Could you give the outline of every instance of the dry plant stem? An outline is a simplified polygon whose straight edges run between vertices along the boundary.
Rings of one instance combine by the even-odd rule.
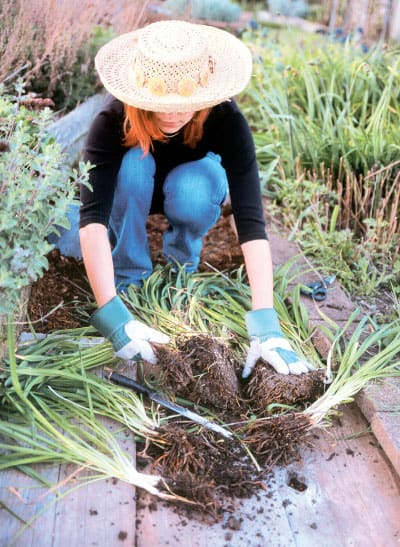
[[[337,201],[340,206],[338,211],[337,226],[341,229],[349,229],[366,238],[366,242],[373,246],[378,252],[393,247],[393,242],[400,232],[400,225],[398,219],[398,213],[400,201],[400,187],[399,183],[400,173],[395,174],[400,160],[392,163],[385,167],[377,170],[372,170],[366,175],[356,174],[343,167],[343,159],[340,158],[338,172],[335,180],[331,170],[322,165],[319,172],[306,170],[302,166],[300,161],[296,161],[296,176],[298,180],[317,180],[321,179],[326,183],[327,194],[334,192],[337,196]],[[330,204],[326,202],[321,205],[325,215],[320,219],[321,225],[321,231],[329,231],[330,222],[332,213]],[[374,219],[374,229],[371,235],[368,234],[368,228],[365,223],[365,219]],[[393,261],[398,256],[400,243],[393,249],[392,256]],[[314,206],[317,211],[318,201]]]
[[[1,4],[1,13],[3,23],[0,27],[0,82],[10,80],[13,76],[25,71],[24,78],[36,76],[45,65],[49,65],[50,73],[50,86],[61,80],[64,74],[68,73],[76,62],[78,52],[89,44],[94,29],[98,24],[105,28],[112,27],[117,34],[135,29],[143,23],[149,0],[132,0],[128,1],[112,0],[102,0],[94,2],[90,0],[68,0],[68,2],[56,2],[52,0],[38,0],[30,2],[23,0],[4,0]],[[27,54],[32,48],[32,67],[27,66]],[[90,67],[81,66],[83,70]]]

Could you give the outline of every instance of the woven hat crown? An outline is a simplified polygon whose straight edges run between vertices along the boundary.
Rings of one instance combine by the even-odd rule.
[[[226,100],[243,90],[250,79],[252,63],[250,51],[239,39],[227,32],[210,26],[195,24],[183,21],[160,21],[114,39],[100,49],[95,60],[96,68],[104,85],[109,92],[124,102],[142,109],[162,112],[189,111],[205,108]]]
[[[183,23],[179,25],[173,22],[172,27],[166,23],[159,25],[154,24],[144,28],[139,34],[136,53],[132,64],[133,71],[134,85],[145,86],[153,83],[155,88],[159,83],[158,94],[175,92],[188,95],[198,85],[207,85],[209,76],[214,66],[214,62],[208,51],[208,46],[204,41],[204,35],[194,26]],[[165,89],[160,88],[165,84]]]

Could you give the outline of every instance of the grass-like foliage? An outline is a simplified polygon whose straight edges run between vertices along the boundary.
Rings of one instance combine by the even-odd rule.
[[[285,32],[281,41],[268,34],[251,32],[246,39],[255,59],[255,76],[241,103],[252,125],[264,191],[271,199],[272,207],[316,264],[330,273],[336,273],[343,285],[353,293],[373,294],[378,287],[397,283],[400,270],[400,225],[398,220],[400,207],[399,164],[398,160],[400,131],[398,120],[400,112],[398,98],[400,91],[399,60],[398,51],[387,50],[380,46],[372,47],[366,52],[349,40],[342,45],[322,37],[310,36],[291,38]]]
[[[366,175],[373,166],[386,166],[398,158],[400,128],[397,123],[399,112],[398,96],[400,88],[399,59],[397,52],[384,51],[379,45],[365,54],[350,41],[342,45],[321,38],[307,37],[298,45],[289,40],[285,43],[277,43],[259,34],[252,33],[246,39],[255,56],[255,75],[248,93],[247,114],[253,122],[259,142],[265,145],[272,144],[274,154],[279,156],[286,173],[294,175],[296,158],[300,156],[303,167],[318,169],[322,164],[333,170],[334,176],[338,176],[341,160],[356,173]]]
[[[292,272],[292,265],[290,262],[275,271],[275,306],[285,335],[297,352],[313,363],[316,368],[324,370],[328,386],[324,395],[304,411],[314,425],[328,422],[330,417],[337,412],[340,405],[353,401],[356,394],[370,382],[400,374],[400,322],[399,318],[382,326],[368,316],[361,317],[361,310],[355,310],[344,326],[340,326],[321,312],[321,322],[325,325],[319,327],[331,346],[328,356],[322,357],[313,346],[312,340],[315,333],[311,326],[307,310],[300,298],[301,283],[296,283],[296,274]],[[184,334],[209,333],[223,340],[232,347],[239,361],[243,360],[248,343],[243,317],[250,305],[249,289],[242,269],[228,275],[218,272],[207,272],[187,275],[183,270],[165,272],[158,268],[147,280],[142,288],[131,288],[125,298],[126,304],[131,307],[134,314],[147,324],[155,325],[173,338]]]
[[[148,417],[139,399],[129,393],[121,394],[119,389],[87,372],[91,361],[88,352],[79,347],[79,336],[73,340],[69,337],[56,341],[58,358],[52,367],[45,366],[55,339],[46,346],[33,344],[26,353],[16,354],[13,339],[13,331],[9,325],[9,355],[8,366],[0,372],[3,382],[0,389],[2,404],[0,415],[1,455],[0,469],[38,463],[74,463],[92,471],[102,477],[114,477],[143,488],[154,494],[161,495],[156,486],[161,477],[145,475],[136,471],[136,466],[131,456],[122,449],[118,440],[98,417],[118,413],[120,422],[127,416],[126,421],[132,431],[151,436],[151,428],[155,428],[155,422]],[[101,349],[96,354],[97,359],[107,357]],[[38,364],[31,368],[31,362]],[[108,405],[107,399],[113,402]]]

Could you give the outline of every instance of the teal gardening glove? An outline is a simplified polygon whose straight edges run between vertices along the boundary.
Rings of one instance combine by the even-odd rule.
[[[248,352],[246,362],[242,374],[242,378],[247,378],[251,373],[258,359],[262,359],[268,363],[274,368],[276,372],[283,374],[301,374],[314,369],[312,365],[298,356],[291,347],[289,343],[283,336],[276,311],[272,308],[265,308],[248,312],[245,317],[247,329],[250,339],[250,347]]]
[[[119,296],[116,296],[97,310],[93,315],[91,319],[91,324],[107,339],[112,343],[116,356],[128,360],[141,358],[154,364],[158,361],[149,342],[164,343],[170,342],[168,336],[154,329],[135,319],[124,304]]]

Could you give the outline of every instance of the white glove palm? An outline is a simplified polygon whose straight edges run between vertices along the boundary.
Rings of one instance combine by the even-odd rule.
[[[137,320],[132,320],[124,325],[125,334],[131,340],[115,353],[116,356],[127,360],[141,358],[153,364],[156,364],[157,360],[154,352],[149,342],[164,344],[169,343],[169,337],[166,335],[155,329],[151,328]]]
[[[280,374],[302,374],[314,369],[312,365],[298,356],[289,343],[283,336],[276,311],[272,308],[264,308],[246,313],[246,320],[247,328],[250,338],[250,347],[247,356],[245,365],[241,377],[246,378],[250,375],[258,360],[261,359],[268,363]]]
[[[245,365],[243,370],[242,377],[246,378],[250,375],[258,360],[261,359],[270,364],[278,373],[286,375],[289,374],[301,374],[314,369],[312,365],[306,361],[301,359],[293,350],[287,340],[283,338],[271,338],[262,343],[258,338],[253,338],[250,343],[250,347],[247,356]]]

